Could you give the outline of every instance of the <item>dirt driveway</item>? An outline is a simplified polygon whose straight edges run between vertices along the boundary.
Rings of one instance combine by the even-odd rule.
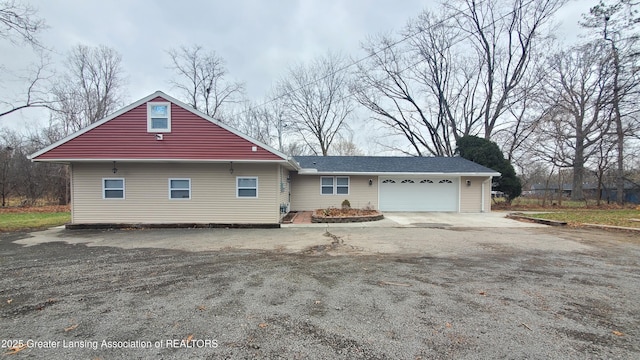
[[[59,231],[0,235],[0,334],[2,354],[8,352],[7,346],[21,343],[30,345],[11,357],[60,359],[75,358],[107,359],[124,358],[156,359],[217,358],[429,359],[434,358],[476,359],[493,358],[533,359],[562,358],[640,358],[640,238],[631,234],[552,228],[410,228],[297,228],[262,230]]]

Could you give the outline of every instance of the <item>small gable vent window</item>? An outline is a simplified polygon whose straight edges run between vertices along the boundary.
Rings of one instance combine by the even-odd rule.
[[[389,179],[386,179],[381,182],[383,183],[397,183],[393,180]]]
[[[147,131],[154,133],[171,132],[171,104],[168,102],[149,102],[147,105]]]
[[[442,179],[444,180],[440,180],[439,183],[443,184],[442,183],[452,184],[452,181],[448,179]]]
[[[420,183],[433,183],[433,181],[428,179],[423,179],[425,180],[421,180]]]
[[[402,180],[401,183],[414,183],[414,181],[409,179],[405,179],[407,180]]]

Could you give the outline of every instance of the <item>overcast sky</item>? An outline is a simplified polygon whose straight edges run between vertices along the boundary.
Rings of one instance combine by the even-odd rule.
[[[181,45],[199,44],[214,51],[225,60],[231,78],[245,83],[248,97],[253,100],[263,97],[277,79],[284,75],[288,66],[294,62],[307,61],[332,50],[356,58],[362,55],[360,44],[367,36],[396,31],[426,8],[436,6],[438,2],[431,0],[175,0],[25,0],[37,8],[49,27],[40,36],[42,43],[53,50],[53,62],[61,64],[65,53],[77,44],[110,46],[123,56],[123,68],[128,80],[126,100],[132,102],[157,90],[176,95],[168,82],[172,75],[166,50]],[[581,13],[586,12],[597,0],[574,0],[558,14],[559,37],[573,39]],[[0,64],[7,70],[16,73],[35,58],[28,47],[17,47],[0,39]],[[36,118],[42,119],[42,113],[26,111],[19,115],[0,120],[0,127],[10,120],[12,127],[20,127]],[[21,92],[19,81],[12,82],[3,77],[0,83],[0,96],[6,97]]]

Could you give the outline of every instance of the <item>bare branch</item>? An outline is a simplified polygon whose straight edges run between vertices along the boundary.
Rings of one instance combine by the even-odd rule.
[[[0,38],[8,39],[13,43],[17,45],[23,42],[26,42],[34,46],[40,47],[37,35],[40,31],[46,27],[44,20],[37,16],[37,10],[29,5],[13,0],[5,0],[0,2]]]
[[[28,75],[20,79],[28,84],[26,92],[20,95],[22,99],[17,101],[0,101],[3,108],[0,108],[0,118],[4,116],[24,109],[33,108],[46,108],[51,109],[53,106],[53,102],[49,97],[46,87],[49,86],[48,82],[52,76],[50,69],[51,65],[49,57],[40,52],[38,63],[32,65]]]
[[[244,83],[227,81],[227,71],[224,65],[224,60],[212,51],[207,52],[201,45],[194,45],[188,47],[183,46],[178,49],[171,49],[167,51],[171,61],[170,67],[175,73],[177,77],[170,81],[173,86],[181,91],[184,99],[194,108],[214,118],[219,118],[223,107],[228,104],[239,103],[244,95]]]

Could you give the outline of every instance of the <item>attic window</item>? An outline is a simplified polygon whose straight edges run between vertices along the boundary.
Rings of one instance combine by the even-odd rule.
[[[154,133],[171,132],[171,104],[168,102],[148,102],[147,105],[147,131]]]

